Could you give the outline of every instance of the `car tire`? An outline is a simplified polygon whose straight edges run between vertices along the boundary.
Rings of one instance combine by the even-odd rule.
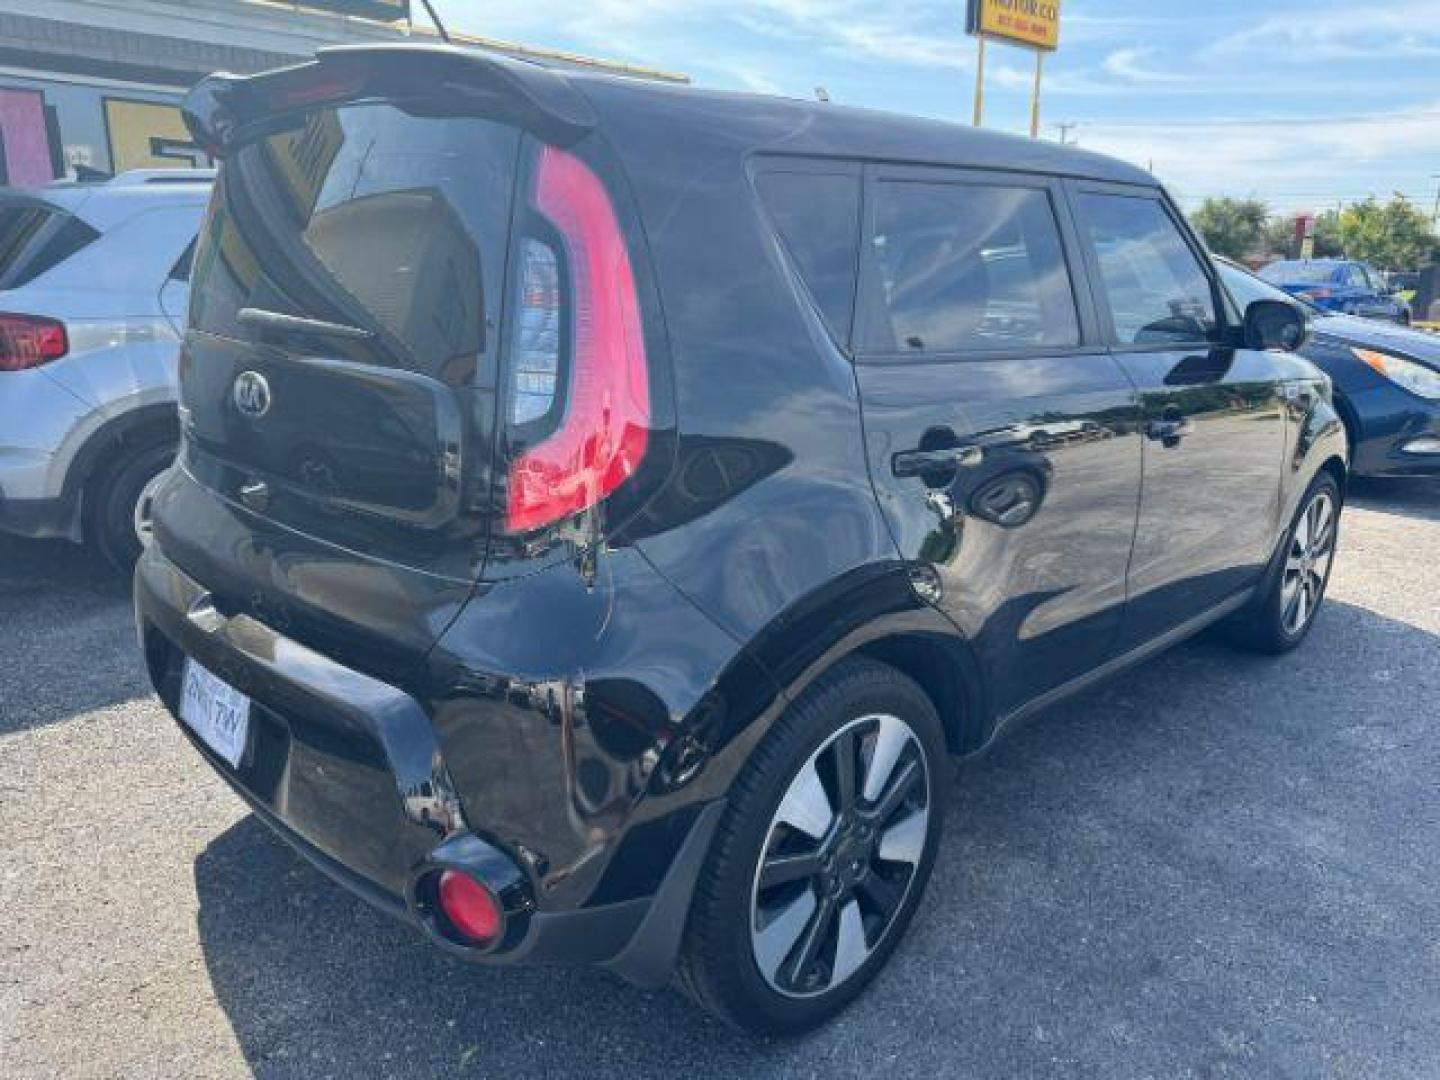
[[[1281,655],[1297,646],[1307,637],[1322,603],[1334,561],[1343,505],[1338,482],[1328,471],[1320,473],[1307,490],[1256,600],[1231,619],[1227,627],[1231,641],[1246,650]]]
[[[167,442],[129,448],[91,484],[86,497],[86,532],[88,541],[119,571],[126,574],[132,569],[144,543],[142,521],[149,517],[142,504],[153,492],[155,483],[174,460],[175,447]]]
[[[931,871],[943,821],[947,760],[943,728],[930,699],[914,681],[890,666],[864,658],[849,658],[812,685],[764,738],[735,782],[695,892],[679,968],[679,984],[702,1007],[732,1025],[754,1033],[791,1035],[825,1022],[861,993],[887,960],[913,917]],[[847,797],[841,762],[851,762]]]

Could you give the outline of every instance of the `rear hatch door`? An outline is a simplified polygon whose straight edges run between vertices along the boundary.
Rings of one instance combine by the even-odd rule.
[[[232,609],[245,610],[344,661],[392,678],[419,659],[463,601],[483,567],[488,542],[499,317],[520,127],[458,107],[465,99],[438,79],[400,78],[383,57],[283,71],[279,81],[301,108],[270,108],[231,138],[193,260],[189,327],[180,371],[185,470],[194,484],[177,484],[158,510],[157,530],[166,553]],[[377,70],[391,78],[364,83]]]

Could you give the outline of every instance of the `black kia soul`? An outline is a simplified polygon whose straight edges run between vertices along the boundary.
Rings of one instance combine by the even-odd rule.
[[[1336,539],[1347,448],[1322,374],[1288,353],[1306,333],[1292,306],[1262,301],[1238,312],[1193,235],[1147,173],[1087,153],[934,123],[822,105],[575,74],[435,46],[333,49],[316,62],[251,78],[207,78],[185,104],[191,130],[224,163],[193,265],[191,324],[181,360],[183,455],[155,502],[155,541],[137,568],[136,609],[152,681],[199,751],[267,823],[340,883],[423,930],[449,954],[496,962],[594,962],[642,985],[677,980],[704,1007],[751,1030],[792,1031],[820,1022],[851,1000],[886,962],[919,904],[940,837],[948,755],[976,752],[1009,723],[1225,617],[1240,641],[1278,653],[1304,638],[1324,591]]]

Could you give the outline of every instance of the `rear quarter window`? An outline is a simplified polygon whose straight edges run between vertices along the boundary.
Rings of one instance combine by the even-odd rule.
[[[99,232],[77,217],[45,202],[0,202],[0,290],[13,289],[27,284],[60,264],[98,238]]]
[[[860,175],[856,172],[791,171],[775,167],[756,176],[756,187],[763,205],[805,287],[836,341],[848,343],[856,290],[860,207]]]

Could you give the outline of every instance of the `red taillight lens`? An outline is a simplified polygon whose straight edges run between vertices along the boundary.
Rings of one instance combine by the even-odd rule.
[[[629,255],[615,210],[598,176],[577,157],[547,145],[537,163],[533,204],[562,237],[570,284],[570,360],[564,416],[555,432],[516,457],[510,468],[506,527],[513,532],[532,530],[599,503],[637,470],[646,450],[650,424],[648,372],[637,291]],[[527,378],[531,396],[544,388],[547,365],[537,349],[522,371],[512,364],[512,378]],[[527,289],[520,303],[550,304],[549,275],[541,260],[526,263],[540,287]]]
[[[485,945],[493,943],[501,934],[503,927],[503,914],[499,901],[491,891],[476,880],[461,872],[446,869],[440,875],[437,888],[438,905],[453,929],[472,944]]]
[[[1332,290],[1325,288],[1317,288],[1299,294],[1303,298],[1311,300],[1321,300],[1331,298],[1333,294]]]
[[[68,351],[68,338],[64,324],[56,320],[35,316],[12,314],[0,314],[0,371],[17,371],[35,367],[64,356]]]

